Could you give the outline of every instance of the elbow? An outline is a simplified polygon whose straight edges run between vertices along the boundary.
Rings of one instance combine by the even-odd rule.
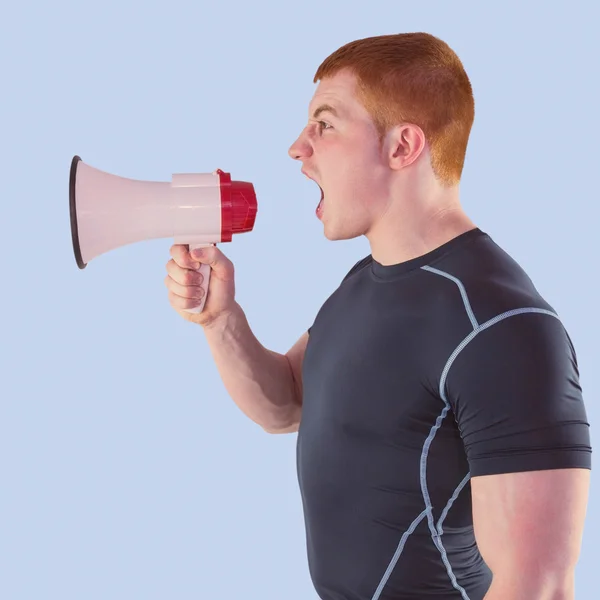
[[[279,434],[294,433],[298,431],[300,423],[300,410],[295,408],[292,414],[286,415],[286,418],[272,419],[267,422],[260,423],[261,427],[266,433],[273,434]]]
[[[260,423],[263,430],[270,434],[282,434],[298,432],[301,418],[302,406],[302,392],[297,385],[295,380],[292,377],[293,387],[286,402],[278,405],[277,408],[272,407],[270,417],[266,422]]]
[[[287,426],[278,426],[262,427],[265,432],[269,434],[279,434],[294,433],[298,431],[299,424],[294,424]]]
[[[574,572],[562,570],[555,571],[539,569],[533,570],[521,569],[518,574],[493,573],[493,582],[489,592],[490,600],[516,598],[535,598],[541,600],[574,600]]]
[[[262,429],[267,433],[272,434],[279,434],[294,433],[298,431],[300,422],[300,419],[295,416],[292,418],[285,420],[276,421],[274,420],[268,423],[261,424]]]

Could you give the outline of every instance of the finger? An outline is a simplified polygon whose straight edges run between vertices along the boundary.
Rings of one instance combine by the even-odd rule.
[[[166,265],[167,272],[173,280],[181,285],[187,286],[188,285],[200,285],[204,280],[204,276],[195,270],[180,267],[173,258]]]
[[[176,244],[171,246],[170,251],[170,255],[175,262],[181,267],[184,268],[197,270],[200,266],[199,262],[191,258],[189,251],[189,245]]]
[[[178,295],[170,291],[168,296],[169,300],[172,307],[176,309],[181,310],[193,308],[200,305],[200,299],[196,298],[185,298]]]
[[[208,264],[214,272],[216,276],[225,281],[233,279],[234,273],[234,264],[222,253],[220,249],[213,245],[207,247],[195,249],[191,253],[192,258],[197,260],[204,264]]]
[[[164,281],[167,288],[176,295],[185,298],[192,298],[199,299],[206,293],[202,287],[195,285],[182,285],[169,276],[167,276]]]

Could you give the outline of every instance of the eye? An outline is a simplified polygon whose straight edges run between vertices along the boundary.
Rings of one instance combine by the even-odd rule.
[[[321,131],[322,131],[325,129],[329,129],[333,128],[327,123],[323,121],[318,121],[318,124]]]

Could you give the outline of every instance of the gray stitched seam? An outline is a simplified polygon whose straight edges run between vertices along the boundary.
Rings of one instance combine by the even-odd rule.
[[[469,600],[467,593],[458,583],[454,574],[441,538],[441,517],[438,523],[438,529],[435,528],[432,513],[433,509],[428,491],[426,478],[427,458],[430,446],[443,420],[450,409],[450,405],[446,397],[445,384],[450,368],[458,355],[480,332],[507,318],[524,313],[536,313],[548,315],[560,319],[555,313],[544,309],[534,308],[522,308],[505,312],[489,320],[475,329],[458,345],[449,358],[443,370],[439,387],[439,393],[445,405],[430,433],[424,445],[421,460],[421,470],[420,475],[422,492],[426,505],[429,526],[434,544],[439,550],[453,587],[460,592],[463,600]],[[462,481],[466,484],[466,478]]]
[[[426,507],[403,534],[396,550],[371,600],[378,600],[382,591],[401,555],[407,539],[426,515],[434,544],[440,553],[453,587],[460,592],[463,600],[470,600],[466,592],[458,583],[454,575],[444,547],[441,538],[443,531],[442,525],[452,505],[470,478],[469,472],[457,487],[448,502],[438,521],[437,528],[434,524],[432,513],[433,508],[431,502],[426,481],[427,458],[430,445],[450,408],[445,392],[445,383],[451,366],[458,355],[474,337],[484,330],[506,318],[525,313],[535,313],[546,314],[560,319],[555,313],[544,309],[532,308],[522,308],[505,312],[476,327],[456,348],[449,358],[443,370],[439,388],[440,395],[445,405],[443,409],[424,444],[420,464],[420,480],[422,492]]]
[[[436,529],[439,536],[443,535],[443,523],[448,514],[450,509],[462,490],[470,479],[470,473],[468,473],[459,484],[451,496],[438,521]]]
[[[454,282],[458,287],[468,316],[474,329],[475,329],[479,326],[469,301],[467,293],[465,288],[462,282],[457,278],[445,272],[432,267],[427,265],[420,268],[447,278]]]
[[[403,534],[396,550],[371,600],[378,600],[378,599],[398,560],[402,552],[407,539],[413,532],[426,515],[428,509],[425,509],[411,524],[407,530]]]

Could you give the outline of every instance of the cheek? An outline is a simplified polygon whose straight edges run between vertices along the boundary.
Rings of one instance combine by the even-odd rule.
[[[323,155],[322,169],[325,197],[334,205],[343,205],[347,216],[356,218],[369,212],[372,207],[373,197],[378,194],[381,183],[377,177],[377,167],[372,156],[357,141],[350,144],[338,145],[331,144],[327,149],[328,161]]]
[[[336,189],[347,199],[347,201],[357,208],[364,205],[366,207],[372,194],[376,191],[376,181],[374,180],[373,173],[369,166],[360,157],[354,161],[349,160],[343,164],[335,174]]]
[[[369,170],[361,156],[362,155],[354,155],[348,152],[341,153],[342,157],[332,162],[327,170],[328,175],[327,179],[338,189],[346,192],[350,189],[363,189],[367,184],[369,179],[368,174]]]

